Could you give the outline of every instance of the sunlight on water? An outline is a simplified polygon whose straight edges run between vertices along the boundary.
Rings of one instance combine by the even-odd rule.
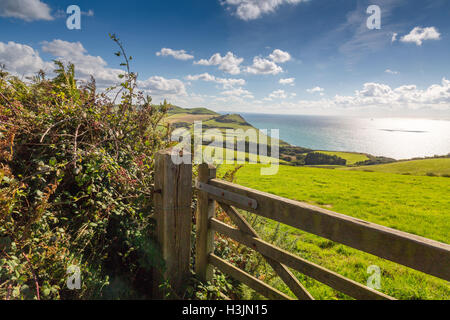
[[[347,151],[368,153],[373,155],[390,157],[397,159],[404,159],[416,157],[425,157],[437,155],[445,155],[450,153],[450,121],[442,120],[416,119],[390,118],[374,118],[376,119],[312,116],[245,114],[243,118],[256,127],[262,129],[280,129],[280,138],[291,144],[320,150]]]

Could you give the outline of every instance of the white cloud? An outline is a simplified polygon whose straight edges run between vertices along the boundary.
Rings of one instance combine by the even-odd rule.
[[[45,20],[53,20],[54,18],[52,17],[50,7],[46,4],[38,0],[0,0],[0,16],[21,19],[26,21]]]
[[[286,99],[287,97],[287,95],[285,91],[283,90],[275,90],[277,91],[273,91],[269,96],[269,99]]]
[[[186,78],[187,80],[194,81],[200,80],[208,82],[213,82],[215,83],[222,84],[224,89],[230,89],[236,86],[242,86],[246,84],[246,81],[243,79],[223,78],[219,78],[209,74],[210,73],[205,73],[201,74],[193,75],[188,75]]]
[[[279,82],[280,84],[285,85],[294,85],[295,79],[296,78],[287,78],[283,79],[280,79]]]
[[[60,61],[74,63],[76,72],[76,77],[81,80],[87,80],[91,75],[95,77],[97,84],[100,89],[116,84],[121,80],[117,77],[125,72],[119,69],[109,68],[105,60],[99,56],[95,56],[89,55],[83,45],[79,42],[70,42],[56,39],[50,42],[42,42],[42,50],[50,54]],[[39,55],[38,51],[29,46],[12,42],[7,43],[7,44],[0,42],[0,63],[5,64],[8,71],[18,74],[30,75],[42,69],[48,72],[54,70],[54,63],[43,61]],[[187,95],[184,83],[177,79],[168,79],[158,76],[153,76],[145,80],[137,82],[139,89],[156,96],[167,96],[172,98],[176,96],[183,96]]]
[[[231,96],[236,96],[246,98],[253,98],[253,96],[251,92],[242,88],[239,88],[235,89],[224,91],[221,93],[222,95]]]
[[[109,68],[105,60],[99,56],[94,56],[87,54],[87,51],[80,42],[69,42],[61,40],[54,40],[51,42],[43,42],[43,51],[51,54],[61,60],[74,63],[77,76],[82,79],[86,79],[93,75],[100,87],[105,87],[110,86],[119,82],[119,75],[125,72],[119,69]],[[152,95],[159,96],[182,96],[186,95],[186,91],[184,83],[177,79],[169,79],[159,76],[153,76],[145,80],[139,80],[137,83],[139,89],[143,90]]]
[[[306,90],[307,92],[312,94],[317,93],[319,93],[322,97],[324,94],[324,89],[320,87],[316,86],[318,87],[316,87],[309,89]]]
[[[354,93],[346,96],[338,95],[328,98],[318,96],[314,99],[292,99],[295,95],[277,90],[271,93],[272,97],[267,96],[263,99],[247,99],[237,95],[232,95],[232,91],[219,98],[207,98],[208,105],[216,110],[238,111],[243,110],[250,112],[267,112],[271,113],[308,114],[356,114],[360,115],[369,114],[375,114],[386,117],[386,114],[404,116],[411,114],[419,114],[423,115],[440,114],[447,115],[450,110],[450,80],[444,78],[440,84],[434,84],[422,89],[414,85],[405,85],[394,88],[382,83],[366,83]],[[244,94],[243,90],[238,90],[233,94]],[[267,109],[267,101],[270,101],[270,109]],[[283,98],[286,94],[289,98]],[[196,106],[205,105],[200,103]]]
[[[76,75],[79,78],[84,79],[88,79],[91,75],[94,76],[100,86],[109,86],[117,83],[119,79],[118,76],[124,73],[124,71],[119,69],[108,68],[107,63],[102,57],[89,55],[83,45],[79,42],[71,42],[57,39],[50,42],[44,41],[42,48],[43,51],[51,54],[59,60],[66,62],[70,62],[75,65]]]
[[[248,73],[255,74],[270,74],[274,75],[283,72],[283,69],[274,62],[270,60],[259,57],[254,57],[253,61],[253,65],[246,68],[246,72]]]
[[[414,85],[404,85],[394,89],[385,84],[373,83],[365,83],[362,90],[356,91],[354,96],[341,96],[337,95],[330,103],[339,107],[354,107],[358,108],[365,107],[372,107],[390,109],[401,109],[399,108],[413,109],[428,108],[440,110],[450,110],[450,80],[443,78],[441,84],[434,84],[424,90],[419,89]]]
[[[40,56],[38,51],[34,50],[32,47],[22,44],[16,43],[11,41],[7,43],[0,42],[0,64],[4,64],[7,71],[13,74],[29,76],[41,70],[48,71],[53,69],[53,63],[44,62]]]
[[[398,33],[393,33],[391,40],[392,43],[396,41],[397,39]]]
[[[158,56],[171,56],[176,59],[181,60],[189,60],[194,58],[194,56],[192,55],[187,54],[185,50],[175,50],[168,48],[163,48],[158,52],[155,54]]]
[[[274,12],[280,5],[285,4],[296,4],[307,0],[225,0],[221,2],[228,7],[234,9],[234,14],[238,16],[240,19],[248,21],[249,20],[253,20],[258,18],[265,14]]]
[[[270,54],[268,58],[275,62],[276,63],[284,63],[290,60],[291,60],[291,55],[287,52],[283,51],[279,49],[275,49],[272,54]]]
[[[400,39],[400,41],[408,43],[414,43],[418,46],[422,45],[423,41],[430,40],[440,40],[440,34],[436,28],[434,27],[420,28],[422,27],[415,27],[410,33],[404,36]]]
[[[291,55],[287,52],[285,52],[279,49],[275,49],[267,58],[258,57],[254,57],[253,64],[245,69],[247,73],[256,74],[270,74],[274,75],[283,72],[283,69],[276,63],[285,63],[291,59]]]
[[[390,69],[386,69],[385,72],[386,73],[396,75],[400,73],[398,71],[394,71]]]
[[[154,76],[142,81],[138,81],[138,85],[139,89],[146,91],[153,95],[158,96],[185,96],[186,94],[185,86],[183,82],[177,79],[167,79],[163,77],[159,76]]]
[[[243,58],[239,58],[235,56],[232,52],[228,52],[223,58],[219,53],[214,54],[210,59],[206,60],[207,59],[202,59],[198,61],[194,62],[194,64],[206,66],[219,66],[219,69],[227,73],[235,75],[241,73],[240,65],[244,60]]]

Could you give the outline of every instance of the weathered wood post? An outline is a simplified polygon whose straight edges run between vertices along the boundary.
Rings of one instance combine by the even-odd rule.
[[[196,217],[196,248],[195,271],[196,273],[202,281],[211,281],[213,273],[212,267],[208,262],[208,257],[210,253],[213,253],[214,249],[214,232],[209,227],[209,219],[214,216],[215,206],[215,201],[208,198],[208,194],[199,190]],[[206,183],[211,179],[216,178],[216,170],[213,165],[201,164],[198,170],[198,182]]]
[[[157,239],[161,249],[162,257],[165,261],[165,272],[162,274],[155,269],[155,285],[153,292],[156,298],[161,298],[161,293],[156,284],[162,280],[161,278],[168,280],[171,286],[176,293],[182,293],[185,284],[189,274],[191,243],[191,235],[192,215],[191,211],[192,193],[192,163],[175,164],[172,160],[172,155],[178,151],[171,149],[167,149],[157,153],[155,161],[155,187],[154,198],[155,208],[156,230]]]

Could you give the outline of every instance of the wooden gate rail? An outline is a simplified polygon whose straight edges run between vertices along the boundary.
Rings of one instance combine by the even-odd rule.
[[[449,281],[450,277],[450,246],[446,244],[382,226],[300,202],[251,189],[221,180],[215,179],[215,167],[204,164],[199,166],[199,177],[195,187],[198,191],[196,254],[196,271],[202,280],[210,280],[212,276],[212,266],[216,266],[223,271],[269,298],[287,298],[276,294],[276,290],[249,275],[214,255],[214,232],[218,232],[253,249],[262,255],[291,290],[300,299],[314,299],[293,275],[288,268],[292,268],[337,290],[357,299],[393,299],[393,298],[290,253],[262,240],[254,230],[233,206],[351,247]],[[214,218],[215,202],[216,200],[238,228],[231,227]]]
[[[450,245],[386,227],[303,203],[251,189],[217,179],[213,179],[208,182],[212,186],[256,200],[258,204],[256,209],[220,196],[209,194],[209,198],[256,214],[296,228],[380,257],[446,280],[450,282]]]
[[[368,300],[391,299],[391,297],[346,278],[338,274],[274,246],[256,237],[252,237],[241,231],[231,227],[214,218],[210,220],[212,229],[260,253],[265,256],[275,260],[304,274],[356,299]]]
[[[298,299],[307,300],[315,300],[312,296],[303,286],[287,267],[283,265],[279,262],[267,256],[263,256],[272,268],[286,284],[288,286]],[[255,238],[260,238],[257,233],[237,210],[232,207],[222,203],[219,204],[222,208],[228,215],[236,226],[243,232]],[[211,218],[210,221],[211,224]]]
[[[241,282],[244,283],[251,288],[266,297],[270,299],[277,300],[292,300],[292,298],[281,292],[273,288],[262,281],[252,276],[229,263],[213,254],[210,254],[208,259],[211,264],[216,267],[224,273],[229,275]]]

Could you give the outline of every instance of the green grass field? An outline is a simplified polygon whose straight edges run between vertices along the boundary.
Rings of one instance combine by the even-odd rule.
[[[177,113],[170,116],[165,119],[165,122],[172,123],[182,122],[191,124],[195,121],[205,121],[210,119],[215,116],[214,115],[202,114],[197,114],[181,113]]]
[[[208,146],[202,146],[202,149],[205,155],[205,151],[210,154],[212,158],[219,158],[220,154],[222,159],[224,163],[229,161],[224,160],[234,160],[241,159],[245,160],[248,165],[248,163],[251,155],[247,152],[237,151],[228,150],[224,148]],[[278,159],[267,156],[263,156],[252,154],[253,158],[251,159],[256,159],[257,162],[263,164],[275,163],[277,162],[281,164],[286,164],[286,161],[282,160],[278,160]]]
[[[347,152],[327,151],[315,151],[317,152],[329,155],[334,155],[346,160],[347,160],[347,165],[351,165],[356,163],[359,162],[369,160],[369,158],[364,154]]]
[[[168,113],[169,115],[185,113],[183,114],[194,114],[201,115],[199,114],[208,115],[213,115],[217,116],[219,114],[215,112],[206,108],[183,108],[175,106],[172,106],[169,111]]]
[[[406,175],[426,175],[445,176],[450,177],[450,158],[440,158],[438,159],[427,159],[423,160],[403,161],[394,163],[379,165],[368,166],[364,166],[346,169],[347,170],[354,170],[372,172],[379,172],[399,174]]]
[[[441,177],[410,176],[379,172],[366,172],[299,167],[281,166],[278,174],[274,176],[260,176],[260,165],[246,165],[237,172],[236,183],[252,188],[285,197],[317,205],[333,211],[450,244],[450,179]],[[450,299],[450,287],[448,282],[424,274],[391,262],[295,229],[282,224],[277,233],[284,236],[276,244],[311,261],[361,283],[366,284],[369,275],[366,271],[369,266],[376,265],[382,269],[381,291],[399,299]],[[296,274],[316,299],[340,299],[348,297],[300,274]],[[277,225],[274,221],[266,220],[259,227],[259,231],[266,240],[272,240]],[[285,285],[276,277],[269,282],[282,291],[289,293]],[[219,176],[234,166],[224,165],[219,168]],[[259,269],[261,273],[272,271],[265,265]],[[254,216],[250,214],[245,214],[252,220]]]

